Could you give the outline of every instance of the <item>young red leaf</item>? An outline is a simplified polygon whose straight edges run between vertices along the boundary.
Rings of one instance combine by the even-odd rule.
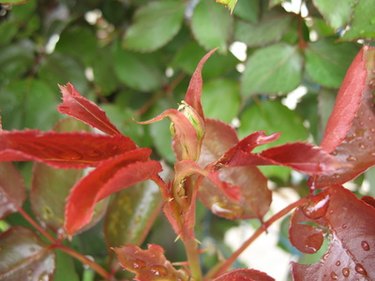
[[[87,124],[104,132],[110,135],[122,135],[119,131],[109,120],[106,115],[104,111],[99,108],[96,104],[90,101],[81,95],[74,87],[70,82],[64,86],[59,86],[62,94],[63,101],[58,107],[59,112],[66,114],[86,123]]]
[[[251,269],[238,269],[231,271],[224,274],[219,277],[214,279],[213,281],[274,281],[276,280],[269,276],[265,273],[257,270]]]
[[[55,257],[54,252],[47,248],[36,234],[30,230],[19,226],[16,226],[1,234],[0,237],[0,280],[44,280],[48,281],[53,279],[53,275],[55,268]]]
[[[184,99],[186,103],[193,107],[202,118],[204,118],[204,115],[201,102],[202,84],[203,84],[201,72],[204,65],[208,59],[216,50],[217,49],[214,49],[210,51],[200,60],[192,76]]]
[[[10,163],[0,163],[0,218],[4,217],[10,213],[17,211],[22,205],[26,197],[24,182],[22,177],[14,166]]]
[[[219,168],[216,174],[210,174],[210,180],[204,179],[199,190],[199,198],[207,208],[217,215],[230,219],[262,218],[269,208],[271,201],[271,193],[267,187],[267,180],[259,170],[254,166],[250,167],[227,167]],[[238,142],[235,130],[222,122],[206,119],[206,134],[202,146],[202,150],[199,162],[200,166],[210,168],[210,164],[216,162],[221,156]],[[232,195],[227,192],[233,192]],[[211,181],[216,182],[214,185]]]
[[[293,263],[292,267],[293,277],[295,281],[304,280],[334,280],[375,280],[375,267],[372,265],[375,258],[375,247],[374,243],[375,231],[375,208],[356,198],[353,193],[340,186],[334,186],[325,190],[325,195],[323,198],[326,203],[308,207],[304,212],[318,224],[323,221],[325,226],[329,227],[331,234],[331,242],[330,247],[320,263],[311,265],[304,265]],[[324,198],[329,197],[328,202]],[[322,202],[318,200],[317,203]]]
[[[160,163],[156,161],[148,160],[151,152],[148,148],[140,148],[104,161],[99,164],[97,168],[75,185],[68,198],[65,213],[65,226],[66,232],[70,235],[74,234],[89,222],[93,214],[94,206],[97,202],[110,195],[123,189],[131,186],[141,181],[153,178],[161,171],[161,167]]]
[[[375,105],[374,101],[375,83],[375,47],[364,47],[356,57],[348,71],[338,95],[333,112],[328,122],[325,134],[322,142],[321,147],[332,154],[340,161],[347,164],[347,165],[337,170],[333,176],[324,176],[314,178],[312,182],[313,187],[317,188],[331,185],[342,184],[354,178],[375,164]]]
[[[60,168],[81,168],[91,166],[96,166],[99,162],[119,154],[135,149],[136,147],[132,140],[127,137],[119,135],[114,136],[98,135],[83,132],[77,133],[67,133],[45,132],[34,130],[27,130],[23,131],[0,131],[0,161],[37,161],[46,163],[46,164]]]
[[[147,250],[143,250],[138,247],[133,245],[129,245],[119,248],[113,248],[122,266],[127,270],[136,274],[135,280],[142,281],[159,281],[163,280],[168,281],[184,281],[189,279],[185,272],[175,269],[172,265],[165,257],[163,248],[154,244],[149,244]]]
[[[200,151],[201,141],[198,137],[197,130],[185,115],[181,112],[177,110],[173,109],[168,109],[156,117],[150,120],[138,123],[143,124],[148,124],[156,122],[168,117],[171,119],[172,123],[173,146],[176,156],[177,160],[196,160],[199,155]],[[203,129],[202,127],[202,137],[203,135]]]

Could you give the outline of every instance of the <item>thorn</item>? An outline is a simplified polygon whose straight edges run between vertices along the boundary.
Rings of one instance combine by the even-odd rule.
[[[174,241],[175,244],[178,240],[180,240],[181,236],[179,234]]]

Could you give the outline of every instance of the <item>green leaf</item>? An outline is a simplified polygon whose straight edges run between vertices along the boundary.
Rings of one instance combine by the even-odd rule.
[[[57,52],[54,52],[52,55],[48,56],[44,62],[42,63],[39,71],[39,75],[40,79],[48,83],[51,89],[55,89],[58,84],[65,84],[70,82],[81,92],[86,92],[88,88],[88,82],[85,76],[83,66],[77,62],[74,58]]]
[[[10,229],[0,235],[0,261],[0,280],[43,280],[47,281],[51,280],[55,269],[55,256],[53,252],[45,246],[36,234],[29,229],[17,226]]]
[[[21,4],[25,3],[25,0],[0,0],[0,3],[5,4]]]
[[[227,43],[232,31],[233,21],[231,17],[224,7],[216,4],[214,1],[208,0],[202,0],[196,7],[193,14],[191,21],[191,28],[194,36],[200,45],[201,45],[207,50],[219,47],[224,53],[227,49]]]
[[[129,28],[126,33],[123,43],[126,48],[143,52],[151,52],[163,46],[171,40],[179,31],[183,21],[185,5],[182,1],[172,1],[162,1],[152,2],[142,7],[135,13],[134,22]]]
[[[145,92],[155,90],[161,87],[164,79],[162,72],[157,65],[153,59],[152,55],[141,55],[134,53],[129,52],[117,47],[114,56],[114,66],[115,72],[119,80],[124,83],[128,86],[134,89]]]
[[[288,30],[290,26],[292,20],[291,16],[285,14],[285,12],[280,12],[272,10],[271,11],[263,15],[262,19],[257,23],[249,23],[241,21],[237,21],[235,27],[235,40],[237,40],[246,43],[248,46],[253,47],[261,46],[280,41],[282,37]]]
[[[238,2],[235,10],[234,11],[234,15],[235,15],[244,20],[248,21],[252,23],[256,23],[258,21],[260,10],[260,5],[259,0],[251,0],[243,1],[243,0]]]
[[[202,102],[205,114],[207,117],[221,120],[229,123],[234,117],[236,117],[239,110],[240,105],[240,101],[239,84],[232,80],[219,79],[213,80],[206,83],[203,86]]]
[[[158,186],[153,181],[145,181],[121,192],[115,195],[115,197],[112,201],[106,215],[104,229],[106,242],[109,247],[117,247],[129,244],[141,245],[146,237],[156,218],[161,211],[162,201]]]
[[[344,35],[342,38],[344,40],[368,39],[375,39],[375,2],[372,0],[362,0],[357,2],[357,4],[354,9],[353,15],[350,22],[350,27],[348,31]]]
[[[306,72],[314,81],[324,86],[334,88],[339,88],[347,70],[358,50],[357,45],[350,43],[336,43],[332,40],[326,40],[322,39],[314,43],[310,43],[305,50],[306,60]]]
[[[271,8],[275,6],[279,5],[285,1],[286,3],[288,1],[283,0],[270,0],[269,3],[269,7]],[[291,1],[289,0],[288,0],[289,3]]]
[[[241,91],[242,95],[245,96],[262,93],[273,94],[284,94],[290,92],[298,86],[301,80],[302,64],[303,63],[302,58],[297,47],[295,47],[281,43],[255,51],[248,59],[245,70],[242,76]]]
[[[7,44],[16,36],[18,29],[18,28],[14,21],[5,21],[0,24],[0,32],[1,36],[0,37],[0,46],[2,46]]]
[[[350,22],[352,13],[352,8],[357,1],[355,0],[341,0],[338,6],[337,0],[313,0],[314,5],[316,6],[325,19],[334,29],[339,29],[337,28],[343,27]]]
[[[44,129],[50,129],[54,122],[58,121],[58,113],[56,112],[57,100],[57,94],[45,83],[39,80],[28,79],[26,80],[15,80],[9,84],[0,91],[0,109],[3,121],[4,128],[11,129],[33,128]]]
[[[269,144],[263,145],[255,149],[255,151],[264,150],[264,149],[289,142],[306,140],[308,136],[308,130],[303,126],[303,121],[297,113],[287,108],[278,101],[272,101],[268,100],[253,104],[244,111],[240,118],[241,125],[239,129],[239,136],[242,138],[253,132],[261,130],[269,134],[277,132],[281,132],[281,135],[279,139]],[[286,181],[290,172],[290,169],[282,167],[271,166],[269,167],[262,167],[262,171],[269,177],[277,177]]]

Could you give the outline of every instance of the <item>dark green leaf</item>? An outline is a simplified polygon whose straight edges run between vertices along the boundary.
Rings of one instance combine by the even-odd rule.
[[[239,86],[237,82],[230,80],[219,79],[215,80],[212,80],[204,84],[203,89],[202,102],[205,113],[207,117],[221,120],[229,123],[234,117],[236,117],[239,110],[240,102]]]
[[[375,2],[372,0],[360,0],[362,1],[357,1],[357,5],[355,6],[353,14],[350,23],[350,27],[348,31],[344,33],[343,40],[369,39],[375,39],[375,12],[374,14],[375,6]]]
[[[43,244],[38,237],[38,236],[28,229],[18,226],[10,229],[0,235],[0,261],[0,280],[4,281],[27,280],[39,280],[48,281],[52,279],[55,268],[55,254]]]
[[[347,70],[358,50],[357,45],[350,43],[336,43],[331,40],[320,40],[309,45],[305,52],[306,56],[306,72],[314,81],[324,86],[334,88],[338,88],[341,84]]]
[[[141,245],[146,237],[156,218],[161,211],[162,201],[159,189],[155,183],[151,181],[145,181],[145,182],[138,184],[131,188],[124,190],[117,194],[115,196],[111,203],[105,218],[105,224],[104,228],[106,241],[108,247],[118,247],[127,244]]]
[[[227,47],[227,43],[231,34],[232,30],[233,21],[230,15],[223,6],[217,5],[214,1],[206,0],[202,0],[196,7],[192,18],[191,25],[192,31],[197,41],[201,45],[207,50],[219,47],[222,51],[226,51]]]
[[[0,3],[9,4],[21,4],[25,2],[25,0],[0,0]]]
[[[255,51],[248,59],[245,71],[242,76],[241,93],[245,96],[262,93],[273,94],[284,94],[289,92],[296,88],[299,84],[301,79],[302,63],[302,59],[300,54],[298,48],[285,44],[281,43]]]
[[[0,46],[2,46],[8,44],[15,36],[18,30],[18,28],[15,23],[14,21],[5,21],[0,24],[0,35],[1,33],[0,40]]]
[[[4,217],[8,214],[17,211],[21,207],[23,203],[26,198],[25,188],[22,177],[16,168],[14,167],[12,163],[2,162],[0,165],[0,218]]]
[[[237,21],[235,27],[235,39],[242,42],[246,43],[248,46],[253,47],[261,46],[280,41],[282,37],[289,29],[292,18],[283,12],[271,10],[268,14],[267,12],[258,23],[248,23],[240,21]]]
[[[181,26],[184,16],[185,4],[181,1],[162,1],[152,2],[149,4],[144,6],[137,11],[134,18],[134,23],[130,26],[125,35],[123,43],[126,48],[142,52],[153,51],[163,46],[173,38],[178,32]]]
[[[244,20],[248,21],[252,23],[256,23],[258,21],[260,10],[260,5],[259,0],[251,0],[243,1],[240,0],[237,4],[233,14]]]
[[[114,56],[114,64],[115,72],[119,80],[124,83],[128,86],[137,90],[145,92],[150,91],[157,89],[162,85],[164,78],[162,72],[157,65],[151,55],[147,56],[129,52],[117,47]]]
[[[314,5],[316,6],[325,19],[334,29],[339,29],[337,28],[343,27],[350,22],[352,13],[352,8],[357,1],[355,0],[344,0],[340,1],[339,6],[337,1],[333,0],[313,0]]]

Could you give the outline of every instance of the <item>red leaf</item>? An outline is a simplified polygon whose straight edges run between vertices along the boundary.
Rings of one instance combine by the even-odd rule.
[[[154,244],[149,244],[147,250],[143,250],[138,247],[133,245],[129,245],[119,248],[115,248],[113,249],[117,255],[122,266],[127,270],[136,274],[135,280],[142,281],[164,280],[169,281],[174,281],[178,280],[181,281],[188,280],[188,278],[184,272],[176,270],[172,265],[165,257],[163,248]]]
[[[0,161],[39,161],[60,168],[80,168],[97,165],[99,162],[119,154],[135,149],[135,144],[129,138],[120,135],[114,136],[98,135],[87,133],[67,133],[45,132],[34,130],[26,130],[24,131],[0,131]]]
[[[276,280],[269,276],[265,273],[257,270],[251,269],[237,269],[226,273],[215,279],[212,281],[273,281]]]
[[[0,163],[0,218],[4,217],[10,213],[17,211],[22,205],[26,197],[24,182],[22,177],[14,166],[10,163]]]
[[[230,219],[235,219],[240,218],[244,219],[251,218],[261,218],[268,211],[271,200],[271,193],[267,187],[267,180],[259,170],[260,169],[254,167],[229,167],[219,168],[216,174],[211,174],[209,178],[217,184],[214,184],[207,179],[203,180],[202,184],[199,190],[199,198],[207,208],[217,215]],[[201,155],[199,161],[200,166],[205,167],[211,163],[215,163],[221,156],[238,142],[234,129],[221,122],[208,119],[206,122],[206,133],[203,141]]]
[[[186,116],[181,112],[175,109],[169,109],[152,119],[142,122],[138,122],[141,124],[148,124],[156,122],[161,120],[167,117],[169,117],[173,123],[173,127],[175,131],[173,138],[173,146],[176,156],[178,160],[196,160],[199,154],[200,150],[200,143],[195,129]]]
[[[311,209],[309,213],[310,217],[321,217],[314,221],[318,223],[324,221],[324,224],[329,227],[332,236],[330,247],[320,263],[311,265],[302,265],[294,263],[292,269],[294,280],[310,280],[314,281],[323,280],[345,280],[375,280],[375,269],[373,262],[375,259],[375,208],[356,198],[350,191],[338,186],[334,186],[326,189],[325,194],[329,196],[329,203],[328,207]]]
[[[217,49],[212,49],[214,50],[209,51],[200,61],[197,66],[196,69],[193,74],[191,79],[184,99],[189,105],[193,107],[202,118],[204,118],[204,115],[201,102],[202,84],[203,84],[201,72],[203,67],[205,63],[208,59],[216,50]]]
[[[334,109],[328,123],[321,147],[336,157],[339,161],[347,164],[346,167],[337,170],[334,175],[329,177],[325,176],[315,178],[312,185],[317,188],[331,185],[342,184],[354,178],[375,164],[375,106],[374,101],[375,79],[375,47],[364,47],[356,57],[348,71],[338,95]]]
[[[82,96],[80,94],[74,87],[70,82],[66,86],[59,86],[62,94],[63,101],[58,107],[59,112],[66,114],[86,123],[91,126],[100,130],[110,135],[122,135],[119,131],[109,120],[106,115],[104,111],[102,110],[94,103]]]
[[[134,150],[107,160],[100,163],[97,168],[75,185],[68,198],[65,213],[65,228],[67,233],[71,235],[78,231],[90,221],[93,213],[94,206],[97,202],[110,195],[123,189],[131,186],[139,182],[155,177],[161,170],[160,162],[148,160],[151,150],[144,148]]]

